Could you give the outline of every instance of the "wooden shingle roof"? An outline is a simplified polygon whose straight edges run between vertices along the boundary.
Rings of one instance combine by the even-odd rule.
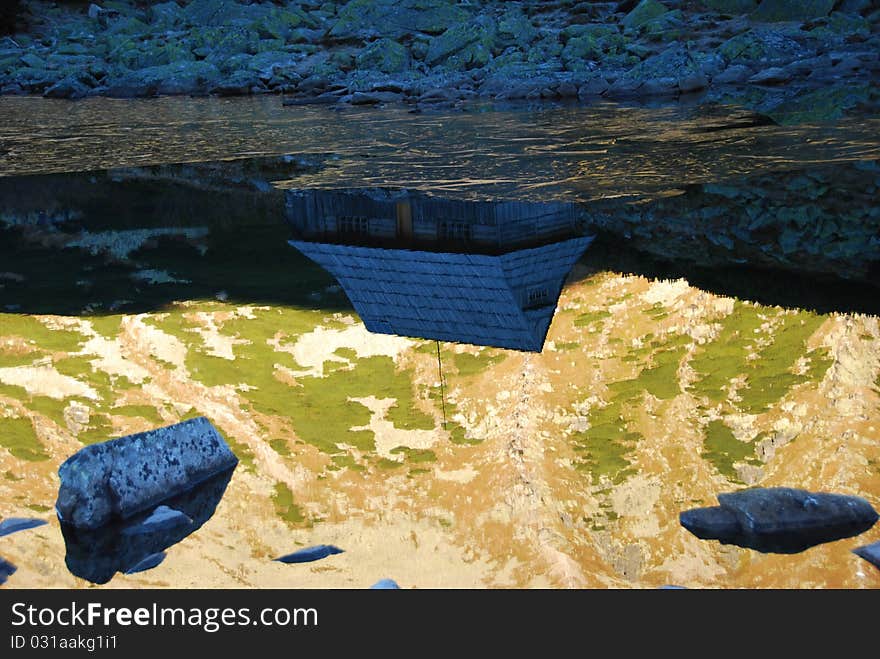
[[[557,301],[567,274],[592,241],[592,237],[578,237],[553,244],[496,255],[433,252],[296,241],[289,243],[331,273],[340,283],[369,331],[380,333],[540,352],[555,311]]]

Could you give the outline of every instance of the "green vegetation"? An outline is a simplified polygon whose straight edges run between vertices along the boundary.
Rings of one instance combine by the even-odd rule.
[[[61,329],[51,329],[35,317],[21,314],[0,314],[0,336],[17,336],[46,352],[63,352],[68,353],[77,352],[87,338],[77,331]]]
[[[93,316],[88,319],[91,323],[93,330],[108,340],[113,340],[121,333],[121,323],[123,315],[118,315]]]
[[[626,477],[635,473],[626,455],[642,437],[638,432],[629,432],[626,421],[622,418],[622,403],[618,400],[600,408],[593,408],[589,415],[590,426],[588,430],[574,434],[575,451],[586,454],[576,462],[576,467],[591,474],[594,483],[598,483],[603,476],[608,478],[615,484],[621,483]]]
[[[664,400],[670,399],[681,393],[677,372],[685,351],[683,347],[676,347],[677,340],[668,347],[653,354],[654,366],[645,369],[635,378],[610,384],[609,389],[615,394],[614,399],[631,400],[639,396],[642,391],[646,391],[659,399]],[[688,337],[680,337],[686,341]]]
[[[566,352],[575,350],[580,347],[581,344],[578,342],[560,342],[555,344],[556,351],[562,352]]]
[[[732,380],[744,371],[751,348],[756,340],[756,333],[764,321],[758,307],[737,301],[732,312],[721,321],[722,328],[715,340],[698,348],[690,364],[700,377],[692,386],[692,391],[695,395],[708,398],[719,403],[727,397],[726,389]]]
[[[272,499],[277,515],[291,526],[302,526],[308,521],[301,507],[295,504],[291,490],[283,482],[277,482],[274,487],[274,492]]]
[[[4,447],[16,458],[29,461],[40,461],[47,460],[49,456],[38,439],[31,421],[25,418],[0,418],[0,446]]]
[[[434,462],[437,460],[436,455],[433,451],[425,449],[414,449],[403,446],[399,446],[389,451],[393,454],[402,454],[407,461],[415,463]]]
[[[773,341],[758,352],[758,358],[748,364],[746,385],[737,391],[741,398],[740,409],[750,413],[759,413],[764,411],[787,394],[794,385],[823,377],[830,363],[826,354],[817,354],[815,367],[806,375],[796,375],[791,371],[795,363],[805,350],[806,342],[824,321],[824,317],[806,313],[782,316],[781,323],[773,333]]]
[[[755,447],[754,442],[744,442],[737,439],[729,427],[719,420],[714,420],[707,425],[704,441],[704,451],[700,456],[711,462],[721,474],[731,481],[739,482],[734,465],[739,462],[748,462],[752,464],[760,464],[755,455]]]
[[[163,419],[160,417],[156,408],[150,405],[126,405],[111,408],[110,414],[132,417],[137,417],[145,419],[159,426],[163,423]]]
[[[357,351],[351,348],[345,347],[340,347],[334,351],[334,354],[338,355],[350,361],[353,361],[357,359]]]
[[[459,376],[470,376],[478,374],[484,371],[488,368],[502,362],[507,356],[503,353],[497,352],[492,355],[493,351],[486,350],[482,350],[477,356],[469,353],[455,353],[453,360]]]
[[[585,327],[602,320],[611,316],[610,312],[604,309],[599,311],[586,312],[579,315],[573,320],[573,325],[577,327]]]
[[[344,468],[351,469],[355,471],[365,471],[366,467],[358,463],[352,455],[348,454],[340,454],[332,457],[331,460],[334,465],[338,468]]]
[[[403,466],[404,462],[400,461],[397,461],[382,457],[376,463],[377,466],[382,469],[396,469]]]
[[[269,446],[278,454],[284,457],[287,457],[291,455],[291,452],[287,440],[280,438],[274,438],[269,441]]]
[[[669,315],[667,309],[659,302],[654,304],[643,312],[649,316],[652,320],[657,321],[667,317]]]

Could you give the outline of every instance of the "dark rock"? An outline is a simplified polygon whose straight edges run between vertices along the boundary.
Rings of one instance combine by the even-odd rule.
[[[732,15],[737,15],[747,13],[752,11],[758,6],[758,0],[702,0],[702,5],[721,14]]]
[[[688,510],[680,514],[680,524],[699,538],[719,540],[723,544],[731,544],[763,552],[782,553],[797,553],[815,545],[857,535],[871,528],[878,519],[877,513],[866,500],[853,496],[823,493],[814,493],[787,487],[750,489],[718,495],[720,506]]]
[[[44,520],[29,518],[5,518],[0,524],[0,537],[21,531],[41,526],[48,523]]]
[[[15,573],[17,569],[13,564],[2,557],[0,557],[0,585],[4,584],[7,581],[8,577]]]
[[[743,82],[753,75],[752,69],[744,65],[732,65],[713,78],[713,83],[727,84],[728,83],[738,83]]]
[[[400,589],[400,587],[394,580],[390,579],[381,579],[371,586],[370,589]]]
[[[705,89],[708,86],[709,82],[705,75],[700,72],[678,78],[678,88],[681,93],[691,93]]]
[[[332,545],[322,545],[324,544],[302,549],[273,560],[285,563],[299,563],[310,562],[322,559],[332,555],[342,553],[344,551]]]
[[[880,569],[880,541],[854,549],[853,552],[879,569]]]
[[[292,98],[286,98],[282,101],[282,105],[287,106],[324,105],[335,104],[341,102],[341,94],[334,92],[326,92],[316,96]]]
[[[748,79],[748,82],[754,84],[763,84],[767,85],[780,84],[791,80],[791,74],[790,70],[777,67],[772,67],[759,72]]]
[[[96,529],[76,528],[62,522],[61,528],[66,547],[65,562],[71,573],[92,583],[105,584],[118,572],[127,572],[140,565],[148,564],[155,556],[198,530],[214,513],[227,487],[233,473],[233,467],[215,475],[192,489],[163,501],[156,509],[140,513],[127,520],[113,522]]]
[[[76,99],[81,98],[87,95],[91,88],[83,82],[81,76],[75,74],[71,74],[49,87],[44,91],[43,95],[50,98],[57,98]]]
[[[356,58],[357,68],[362,69],[370,69],[380,71],[384,73],[397,73],[406,69],[408,64],[408,56],[406,47],[391,39],[379,39],[366,47]]]
[[[655,0],[642,0],[637,6],[624,17],[620,24],[627,28],[638,28],[649,21],[667,13],[670,10],[663,4]]]
[[[431,34],[440,34],[451,26],[466,23],[470,17],[470,13],[450,0],[352,0],[339,9],[337,21],[330,31],[330,36],[340,38],[371,35],[398,38],[408,34],[419,32]]]
[[[804,21],[826,16],[830,13],[836,0],[762,0],[761,4],[750,16],[752,20],[765,22]]]
[[[149,570],[156,567],[163,562],[166,556],[166,552],[157,552],[147,556],[132,566],[121,571],[125,574],[132,574]]]
[[[615,81],[608,90],[609,95],[626,96],[636,94],[652,95],[678,93],[680,84],[690,85],[697,84],[704,88],[708,84],[699,67],[684,44],[674,43],[662,52],[639,63]]]
[[[193,520],[183,512],[176,510],[165,505],[160,505],[146,518],[137,524],[127,526],[122,532],[126,534],[133,534],[154,533],[174,528],[180,526],[187,526],[192,525]]]
[[[578,91],[578,98],[583,99],[604,94],[609,88],[609,83],[601,74],[597,73],[580,84]]]
[[[391,103],[401,100],[403,95],[391,92],[353,92],[350,102],[353,105],[373,105],[383,103]]]
[[[771,28],[763,27],[753,29],[730,38],[718,47],[718,52],[730,63],[740,63],[761,62],[763,66],[786,64],[793,60],[802,58],[808,54],[798,42],[779,31]]]
[[[56,507],[60,519],[73,527],[95,529],[115,519],[127,519],[169,497],[188,490],[218,473],[236,466],[237,459],[223,439],[206,418],[200,417],[167,427],[87,446],[66,460],[58,470],[61,481]]]
[[[209,89],[209,93],[224,96],[248,94],[252,92],[255,87],[260,85],[260,81],[256,73],[249,71],[239,70],[222,79]]]

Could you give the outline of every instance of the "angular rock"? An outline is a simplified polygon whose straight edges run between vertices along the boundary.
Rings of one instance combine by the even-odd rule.
[[[322,544],[311,547],[305,548],[278,558],[273,560],[289,564],[310,562],[322,559],[335,554],[343,553],[344,551],[332,545],[326,545]]]
[[[816,493],[790,488],[778,487],[774,488],[758,488],[717,495],[720,506],[691,509],[680,514],[680,524],[700,539],[709,539],[769,553],[798,553],[815,545],[857,535],[871,528],[877,521],[878,515],[868,502],[860,497],[825,493]]]
[[[752,69],[744,65],[731,65],[713,78],[713,83],[727,84],[744,82],[753,75]]]
[[[163,562],[166,556],[166,552],[157,552],[146,557],[132,566],[127,568],[122,572],[125,574],[132,574],[145,571],[156,567]]]
[[[394,580],[385,578],[378,581],[369,588],[371,589],[400,589],[400,587]]]
[[[790,70],[777,67],[772,67],[759,72],[748,79],[748,82],[754,84],[762,84],[767,85],[780,84],[786,82],[791,79],[791,74]]]
[[[2,557],[0,557],[0,585],[4,584],[7,581],[8,577],[15,573],[17,569],[13,564]]]
[[[117,519],[127,519],[170,497],[191,489],[215,475],[236,465],[238,461],[227,444],[206,418],[200,417],[167,427],[87,446],[66,460],[59,469],[60,485],[56,508],[60,521],[78,528],[95,529]]]
[[[47,524],[45,520],[29,518],[5,518],[0,524],[0,537]]]
[[[879,569],[880,569],[880,541],[854,549],[853,552]]]
[[[762,0],[761,5],[749,16],[753,21],[770,22],[795,21],[806,21],[826,16],[831,12],[836,0]]]
[[[636,28],[641,26],[649,21],[658,17],[670,11],[666,6],[656,0],[642,0],[636,7],[625,16],[621,22],[624,27],[629,28]]]
[[[45,97],[52,98],[75,99],[81,98],[87,95],[91,88],[82,81],[81,77],[75,74],[71,74],[46,89],[43,94]]]
[[[106,583],[118,572],[126,572],[150,559],[198,530],[214,513],[225,492],[234,470],[229,469],[214,476],[180,495],[167,499],[153,511],[141,513],[127,520],[110,523],[97,529],[76,528],[66,524],[60,525],[66,548],[65,562],[70,572],[79,577],[98,584]]]
[[[368,45],[356,58],[357,68],[362,69],[370,69],[380,71],[384,73],[397,73],[406,69],[408,56],[406,47],[393,40],[382,38]]]
[[[402,96],[401,94],[390,92],[356,92],[351,95],[350,103],[353,105],[373,105],[394,102],[401,100]]]
[[[450,0],[351,0],[339,10],[337,22],[330,31],[330,36],[340,38],[371,35],[384,36],[395,38],[416,32],[423,32],[431,34],[440,34],[453,25],[467,22],[470,17],[470,13]]]

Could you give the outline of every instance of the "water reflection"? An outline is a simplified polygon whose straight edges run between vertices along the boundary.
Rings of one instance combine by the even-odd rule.
[[[540,352],[555,311],[558,298],[567,275],[592,241],[592,236],[574,236],[579,228],[579,211],[572,203],[464,202],[402,191],[301,191],[288,193],[286,216],[300,238],[290,244],[335,276],[368,330],[379,333]]]
[[[131,573],[152,568],[159,564],[164,556],[157,556],[196,531],[211,518],[231,479],[234,468],[223,472],[202,483],[195,488],[163,502],[157,507],[123,522],[109,524],[94,530],[78,528],[62,523],[61,527],[66,546],[65,563],[72,574],[96,584],[106,583],[118,572]]]

